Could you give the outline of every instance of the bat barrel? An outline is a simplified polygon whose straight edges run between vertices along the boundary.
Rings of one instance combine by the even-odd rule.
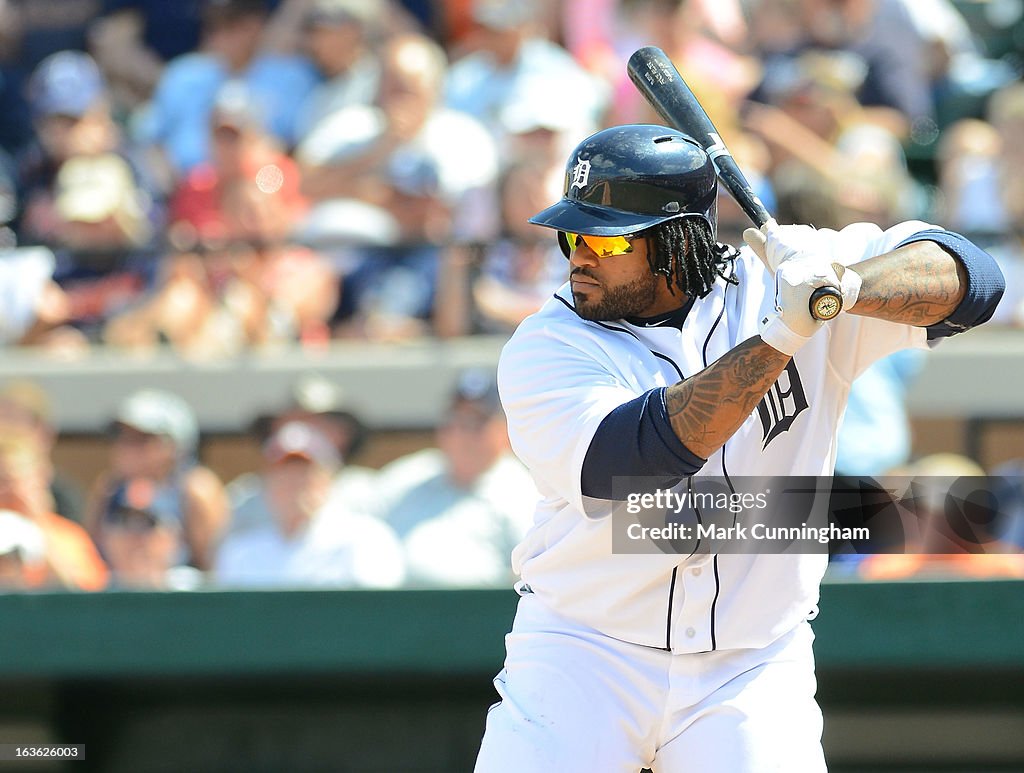
[[[637,88],[668,124],[690,135],[711,156],[723,184],[736,200],[746,215],[759,226],[765,223],[771,216],[754,192],[718,134],[712,122],[670,59],[659,47],[647,46],[634,52],[628,61],[627,72]]]

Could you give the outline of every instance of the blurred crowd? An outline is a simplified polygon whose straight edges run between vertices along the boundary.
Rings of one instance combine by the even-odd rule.
[[[538,495],[529,475],[512,454],[493,376],[485,370],[466,370],[453,384],[435,433],[435,446],[404,455],[376,470],[358,465],[358,456],[369,431],[332,382],[312,373],[296,381],[286,404],[271,407],[252,424],[252,439],[260,448],[260,465],[227,483],[198,459],[200,432],[194,411],[180,396],[161,389],[144,388],[123,399],[110,425],[105,468],[85,493],[53,463],[54,434],[46,394],[32,382],[15,380],[0,389],[0,589],[116,589],[185,590],[203,587],[280,588],[510,587],[513,578],[508,556],[529,527]]]
[[[1024,24],[1019,4],[946,0],[187,0],[0,0],[0,310],[0,341],[78,352],[98,345],[136,351],[168,346],[190,358],[224,357],[254,348],[293,343],[316,348],[337,337],[382,340],[508,332],[562,282],[566,267],[553,242],[525,223],[525,218],[561,194],[566,152],[591,131],[616,123],[659,120],[626,78],[625,60],[639,45],[656,44],[671,55],[703,103],[777,219],[833,227],[862,219],[885,224],[918,216],[967,233],[997,253],[1013,288],[1022,286],[1024,202],[1024,87],[1019,81]],[[721,241],[738,242],[744,217],[723,195]],[[1011,288],[996,322],[1024,323],[1024,304]]]
[[[624,62],[641,45],[658,45],[675,60],[764,202],[780,221],[835,228],[863,220],[884,226],[914,218],[940,223],[986,246],[1003,266],[1008,289],[994,323],[1024,326],[1024,11],[1020,3],[943,0],[255,0],[0,0],[0,346],[33,346],[60,356],[170,349],[186,359],[220,359],[274,346],[322,350],[332,339],[393,340],[509,333],[565,280],[566,264],[555,242],[525,221],[561,194],[567,152],[593,130],[624,122],[661,122],[628,81]],[[509,584],[508,553],[530,522],[536,491],[510,450],[490,375],[468,371],[454,386],[437,429],[436,445],[373,470],[353,464],[368,430],[322,378],[296,383],[291,405],[270,407],[254,428],[263,466],[227,484],[198,460],[199,432],[192,405],[156,388],[126,400],[111,427],[109,469],[83,494],[52,462],[55,437],[43,393],[30,383],[12,382],[0,394],[0,585],[21,586],[193,588],[211,582],[227,585],[372,587]],[[879,474],[910,461],[909,431],[901,395],[920,362],[911,354],[882,362],[857,383],[840,448],[840,473]],[[726,194],[719,201],[720,241],[739,244],[746,219]]]
[[[285,404],[271,406],[252,423],[251,439],[260,449],[259,467],[226,482],[200,461],[200,431],[194,410],[180,395],[147,387],[125,397],[109,425],[104,469],[86,492],[54,462],[52,411],[44,391],[31,381],[15,380],[0,386],[0,592],[34,590],[143,590],[458,587],[509,588],[514,580],[509,557],[530,526],[539,495],[529,474],[512,453],[493,375],[488,370],[470,369],[459,374],[448,395],[430,447],[408,453],[376,469],[359,465],[360,454],[371,432],[332,381],[312,372],[295,381]],[[898,552],[872,554],[863,546],[835,546],[833,573],[879,580],[946,574],[976,578],[1024,577],[1024,462],[1005,464],[988,472],[965,457],[940,453],[871,474],[887,473],[876,486],[893,490],[914,516],[900,529],[890,517],[871,544]],[[948,506],[957,480],[963,489],[954,519]],[[851,491],[874,479],[854,474],[845,485]],[[880,511],[866,499],[862,516],[869,519]],[[985,490],[997,507],[975,501]]]

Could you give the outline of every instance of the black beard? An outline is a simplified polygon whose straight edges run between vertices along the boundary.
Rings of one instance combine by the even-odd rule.
[[[602,286],[603,294],[601,300],[588,302],[585,295],[578,293],[573,293],[575,311],[581,318],[591,321],[609,321],[638,316],[655,302],[658,279],[652,274],[637,279],[629,283],[612,288]]]

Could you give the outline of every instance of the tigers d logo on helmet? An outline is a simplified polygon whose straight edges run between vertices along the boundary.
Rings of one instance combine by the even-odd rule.
[[[572,170],[570,188],[576,187],[585,188],[588,183],[590,175],[591,165],[590,161],[577,157],[577,161]]]

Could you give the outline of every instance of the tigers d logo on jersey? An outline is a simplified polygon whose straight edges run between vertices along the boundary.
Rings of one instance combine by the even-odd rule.
[[[591,164],[589,160],[584,160],[578,157],[571,176],[570,189],[574,187],[584,188],[588,184],[591,168]]]
[[[766,449],[769,443],[782,433],[788,431],[799,414],[809,407],[795,362],[792,358],[785,369],[758,405],[757,409],[761,420],[764,435],[762,448]]]

